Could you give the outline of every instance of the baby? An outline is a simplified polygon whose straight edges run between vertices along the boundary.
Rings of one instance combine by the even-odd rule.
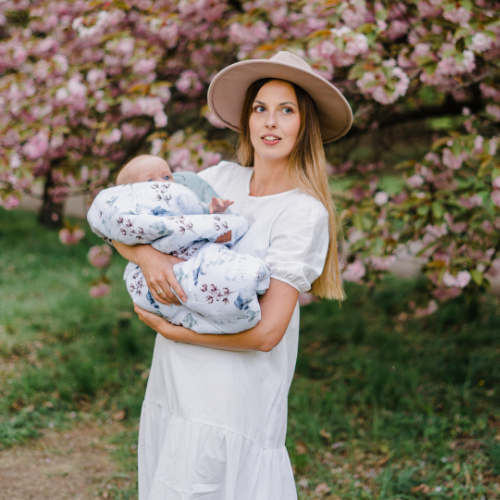
[[[174,264],[174,273],[188,300],[178,306],[158,303],[151,294],[139,266],[130,262],[123,273],[131,299],[140,307],[200,333],[237,333],[255,326],[261,318],[258,296],[269,288],[269,268],[263,260],[253,256],[238,253],[230,249],[248,230],[248,221],[239,215],[227,213],[232,201],[220,198],[208,183],[192,172],[172,173],[167,162],[158,157],[141,156],[124,165],[117,178],[117,186],[101,191],[92,204],[87,217],[92,230],[107,241],[115,240],[128,245],[151,244],[156,250],[182,258],[185,262]]]
[[[121,170],[118,174],[116,184],[119,185],[150,181],[162,182],[164,181],[180,183],[193,191],[197,196],[205,212],[210,214],[217,213],[223,213],[235,202],[225,199],[218,198],[213,188],[208,183],[192,172],[177,173],[173,174],[167,162],[159,157],[148,155],[141,155],[128,162]]]

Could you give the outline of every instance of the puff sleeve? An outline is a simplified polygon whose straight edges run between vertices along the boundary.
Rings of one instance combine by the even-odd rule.
[[[271,277],[289,284],[301,293],[309,291],[313,282],[322,274],[329,246],[329,237],[328,212],[320,202],[309,196],[305,196],[291,204],[277,217],[272,226],[270,238],[270,245],[266,260],[271,269]]]

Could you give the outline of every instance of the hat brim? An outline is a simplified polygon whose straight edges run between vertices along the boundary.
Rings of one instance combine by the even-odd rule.
[[[323,78],[316,74],[289,64],[260,59],[244,61],[232,64],[217,74],[212,81],[208,91],[208,103],[211,110],[226,126],[238,132],[241,114],[247,89],[253,82],[265,78],[273,78],[288,81],[299,86],[308,93],[315,103],[319,119],[323,143],[328,143],[336,140],[346,134],[352,125],[353,117],[349,103],[335,86]]]

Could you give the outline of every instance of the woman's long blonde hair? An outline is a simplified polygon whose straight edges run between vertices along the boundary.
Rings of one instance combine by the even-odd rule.
[[[302,88],[292,83],[297,97],[300,115],[300,127],[296,143],[291,153],[287,171],[290,182],[296,187],[320,201],[327,210],[329,215],[329,248],[323,272],[314,282],[311,290],[316,296],[329,299],[336,299],[340,301],[346,298],[340,276],[340,268],[344,263],[344,254],[337,249],[343,249],[344,243],[344,237],[342,229],[329,186],[325,155],[321,135],[318,114],[313,100]],[[256,81],[247,89],[240,122],[240,136],[237,148],[237,159],[244,166],[254,166],[254,150],[250,137],[249,121],[253,108],[254,101],[259,91],[265,84],[274,79],[269,78]]]

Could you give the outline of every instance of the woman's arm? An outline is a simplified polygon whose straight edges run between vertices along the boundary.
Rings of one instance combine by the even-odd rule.
[[[180,326],[173,325],[161,317],[135,306],[135,310],[143,322],[169,340],[227,350],[246,351],[261,351],[268,352],[280,342],[286,331],[299,296],[299,292],[291,286],[275,279],[271,279],[270,288],[260,299],[261,315],[261,321],[253,328],[237,334],[200,334]]]
[[[139,245],[131,246],[112,240],[117,251],[126,259],[138,265],[141,269],[146,280],[149,289],[155,299],[159,302],[168,305],[172,303],[177,305],[181,304],[171,289],[172,287],[184,303],[187,299],[173,272],[173,266],[177,263],[185,261],[176,257],[164,254],[156,250],[150,245]],[[158,290],[162,290],[165,292],[159,295]]]

